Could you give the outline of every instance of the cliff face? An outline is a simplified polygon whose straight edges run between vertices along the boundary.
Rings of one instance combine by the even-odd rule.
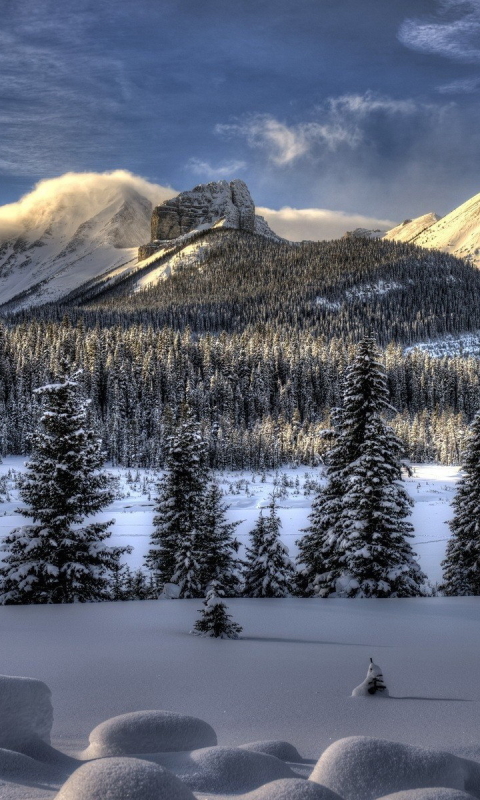
[[[255,207],[246,184],[240,180],[235,180],[229,183],[225,181],[214,182],[197,186],[193,190],[185,192],[155,208],[152,215],[151,226],[152,241],[174,239],[202,226],[210,226],[223,219],[224,227],[254,232],[255,222]]]

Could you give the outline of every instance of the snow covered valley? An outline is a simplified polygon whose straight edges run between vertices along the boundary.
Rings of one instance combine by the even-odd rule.
[[[173,800],[190,797],[215,798],[248,794],[249,800],[314,800],[372,800],[417,786],[451,787],[398,795],[394,800],[453,800],[480,795],[475,764],[456,758],[400,748],[401,743],[480,761],[480,670],[480,598],[437,597],[401,600],[233,599],[227,602],[234,619],[244,627],[240,640],[216,640],[189,635],[202,601],[195,600],[0,607],[3,674],[28,676],[45,682],[52,692],[53,715],[52,746],[79,759],[108,754],[107,750],[85,753],[91,731],[109,718],[150,708],[197,717],[212,727],[219,741],[217,749],[208,742],[184,745],[187,752],[156,753],[164,744],[139,753],[176,774],[182,782],[162,790],[160,773],[143,761],[97,761],[96,776],[78,772],[60,791],[58,800]],[[275,481],[285,489],[281,507],[284,540],[294,554],[294,542],[307,519],[318,472],[301,468],[263,476],[234,473],[219,475],[233,519],[245,520],[239,530],[244,540]],[[416,531],[414,548],[431,581],[438,581],[458,468],[420,465],[407,483],[415,504],[413,519]],[[151,473],[115,470],[121,478],[117,501],[104,514],[116,518],[113,541],[133,544],[132,565],[141,565],[153,519]],[[54,797],[77,763],[58,763],[60,757],[46,748],[40,757],[54,764],[13,762],[8,749],[0,750],[0,797],[4,800],[42,800]],[[13,513],[18,504],[14,470],[20,470],[24,459],[7,458],[0,467],[2,499],[0,523],[3,535],[21,520]],[[259,740],[289,741],[306,761],[290,763],[235,748]],[[351,697],[352,690],[364,679],[370,657],[381,666],[390,697]],[[133,779],[137,789],[145,778],[144,792],[100,793],[101,771],[110,768],[125,788],[135,767],[144,771]],[[356,735],[400,743],[391,746],[363,739],[340,742],[325,755],[308,782],[293,779],[309,777],[319,756],[336,741]],[[117,757],[140,755],[124,744],[123,752],[108,751]],[[0,708],[5,733],[5,703]]]

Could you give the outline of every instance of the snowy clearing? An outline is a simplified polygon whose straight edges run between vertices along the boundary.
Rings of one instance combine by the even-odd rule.
[[[269,495],[276,486],[285,495],[279,499],[279,511],[282,521],[282,541],[289,547],[291,557],[295,557],[297,550],[295,543],[307,525],[316,483],[322,480],[321,470],[299,467],[295,469],[280,468],[277,473],[268,470],[263,474],[247,472],[224,472],[215,474],[230,508],[227,516],[231,520],[242,521],[235,534],[242,544],[246,543],[262,506],[266,505]],[[447,522],[451,515],[450,504],[454,494],[460,468],[427,464],[413,466],[413,476],[406,479],[407,488],[415,503],[412,516],[415,533],[413,544],[422,568],[433,584],[440,582],[442,576],[440,564],[444,557],[446,544],[450,534]],[[152,525],[155,484],[160,474],[150,470],[109,468],[119,479],[118,499],[96,518],[101,520],[115,518],[111,542],[117,545],[132,544],[133,552],[124,559],[134,568],[143,567],[143,559],[148,549]],[[7,457],[0,465],[0,482],[5,475],[6,485],[4,491],[0,483],[0,537],[6,536],[10,530],[25,520],[14,512],[19,505],[18,492],[15,488],[15,474],[24,470],[25,457]]]

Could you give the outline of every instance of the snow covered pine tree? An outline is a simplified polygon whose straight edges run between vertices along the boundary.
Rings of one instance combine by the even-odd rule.
[[[328,459],[327,473],[328,483],[315,500],[311,523],[299,545],[299,560],[302,564],[304,577],[319,596],[368,597],[405,597],[423,595],[426,579],[414,557],[408,538],[412,536],[413,526],[406,520],[413,504],[401,482],[401,443],[380,415],[391,409],[385,371],[379,360],[375,339],[369,335],[359,343],[354,360],[347,371],[343,399],[343,407],[336,420],[335,442]]]
[[[224,588],[219,581],[213,580],[208,588],[206,598],[204,602],[204,608],[201,612],[201,618],[195,623],[193,633],[197,635],[207,636],[217,638],[231,638],[236,639],[243,628],[236,623],[231,621],[231,615],[226,613],[227,608],[222,598],[225,596]]]
[[[110,577],[117,569],[119,558],[128,548],[109,547],[104,542],[110,535],[108,529],[114,520],[84,524],[85,517],[100,511],[113,500],[110,477],[99,469],[103,463],[101,443],[87,424],[87,400],[82,398],[78,381],[79,372],[70,376],[68,364],[63,361],[58,381],[35,390],[43,400],[43,413],[33,441],[33,452],[19,493],[26,506],[18,510],[22,515],[32,519],[34,523],[14,529],[5,539],[3,562],[0,566],[0,603],[5,604],[90,602],[110,599]]]
[[[276,494],[272,492],[268,506],[269,515],[264,518],[262,510],[255,526],[250,535],[251,545],[246,551],[247,557],[244,569],[244,585],[243,596],[248,597],[286,597],[294,594],[295,580],[295,570],[292,562],[288,556],[288,549],[280,540],[281,520],[277,513]]]
[[[146,558],[146,564],[152,571],[160,589],[165,583],[172,582],[179,584],[181,597],[200,597],[203,593],[201,570],[203,552],[201,540],[202,511],[208,478],[206,459],[206,448],[201,436],[198,424],[188,406],[183,405],[176,430],[169,438],[165,472],[158,484],[158,494],[155,509],[154,530],[151,536],[151,545]]]
[[[447,545],[446,557],[443,563],[443,583],[441,588],[446,595],[480,595],[480,411],[471,424],[469,440],[465,450],[462,469],[462,474],[453,503],[454,515],[450,523],[452,536]]]

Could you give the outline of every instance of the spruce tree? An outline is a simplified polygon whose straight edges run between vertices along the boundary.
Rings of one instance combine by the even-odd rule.
[[[103,463],[101,443],[88,424],[87,413],[88,402],[82,398],[78,381],[79,372],[69,376],[68,366],[64,361],[58,381],[35,390],[44,403],[38,430],[33,438],[33,452],[19,493],[26,506],[18,511],[33,522],[13,530],[3,542],[4,555],[0,570],[0,600],[1,604],[87,602],[110,599],[110,580],[118,570],[119,556],[129,548],[110,547],[105,544],[113,521],[85,523],[85,518],[100,511],[114,499],[109,476],[100,469]]]
[[[292,562],[288,556],[288,549],[280,540],[281,520],[277,513],[276,496],[273,492],[267,507],[269,515],[264,518],[262,510],[255,526],[250,535],[250,546],[246,552],[247,558],[244,569],[244,597],[263,597],[272,598],[286,597],[294,593],[295,579],[295,571]]]
[[[219,581],[223,587],[225,596],[231,597],[239,595],[240,587],[239,569],[240,563],[237,557],[239,542],[235,538],[234,533],[241,521],[227,522],[226,515],[229,506],[222,502],[223,494],[218,485],[212,481],[206,492],[203,507],[201,526],[201,542],[203,553],[201,583],[205,587],[213,581]]]
[[[408,538],[412,536],[413,527],[407,520],[413,504],[402,484],[401,443],[381,415],[391,409],[385,372],[380,362],[375,340],[369,336],[360,342],[353,362],[347,371],[341,412],[337,417],[334,445],[329,457],[327,471],[327,486],[319,492],[311,518],[312,524],[299,544],[299,559],[303,561],[304,573],[315,593],[321,596],[374,597],[409,597],[423,594],[426,578],[415,559]]]
[[[447,545],[446,557],[442,564],[443,568],[443,583],[440,588],[447,595],[480,595],[480,413],[477,413],[471,425],[469,438],[464,455],[462,469],[462,476],[457,486],[457,491],[452,504],[454,511],[453,519],[449,523],[452,535]]]
[[[209,585],[200,618],[195,624],[192,632],[198,635],[220,638],[227,638],[236,639],[242,630],[241,626],[231,620],[231,615],[227,614],[227,607],[222,599],[225,595],[225,589],[219,581],[214,580]]]
[[[178,580],[185,580],[185,575],[189,575],[188,580],[192,585],[192,596],[201,596],[201,581],[199,576],[195,578],[199,586],[200,595],[193,585],[193,578],[190,567],[196,571],[197,550],[200,554],[200,531],[204,499],[208,478],[208,471],[206,463],[206,446],[202,439],[198,425],[189,407],[184,404],[175,431],[169,436],[165,471],[157,486],[157,498],[155,507],[154,530],[151,536],[151,545],[146,558],[146,565],[153,572],[159,588],[168,582],[175,582],[174,577]]]

